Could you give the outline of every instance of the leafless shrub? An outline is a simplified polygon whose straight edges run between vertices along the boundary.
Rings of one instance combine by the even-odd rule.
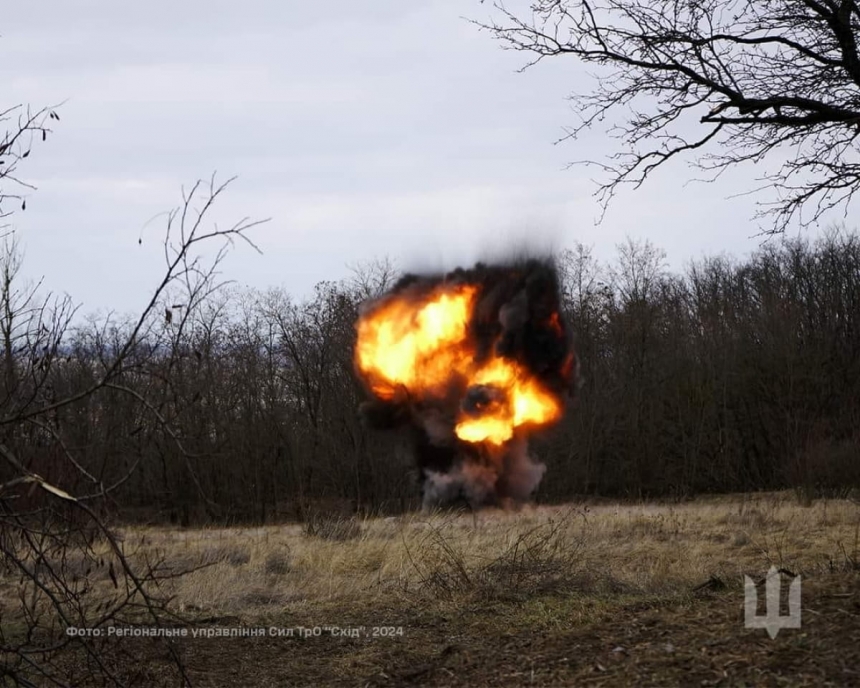
[[[188,463],[188,479],[199,488],[191,463],[193,457],[172,425],[179,407],[165,405],[162,386],[145,384],[152,349],[146,352],[146,340],[158,348],[180,329],[220,283],[214,279],[227,247],[255,224],[244,220],[226,229],[208,230],[203,223],[225,185],[197,183],[183,198],[182,206],[169,215],[164,243],[165,274],[137,320],[121,325],[109,322],[91,332],[88,364],[74,371],[74,355],[63,347],[74,311],[68,299],[39,298],[38,285],[17,288],[20,257],[15,244],[8,240],[0,257],[0,533],[0,568],[6,578],[16,580],[18,596],[10,611],[8,599],[0,634],[0,678],[19,685],[99,683],[117,685],[141,679],[128,653],[89,635],[66,635],[66,628],[102,628],[111,624],[145,624],[158,626],[175,621],[163,583],[176,574],[161,561],[138,557],[108,525],[111,501],[117,489],[134,477],[143,455],[139,450],[136,459],[119,464],[119,470],[106,481],[104,473],[88,469],[73,440],[80,431],[79,414],[84,409],[102,407],[100,429],[111,431],[111,415],[123,399],[125,408],[141,429],[146,425],[179,450]],[[165,322],[159,309],[175,292],[184,290],[186,308],[178,322]],[[196,252],[200,243],[224,242],[208,265]],[[187,682],[181,662],[172,645],[165,645],[180,680]],[[248,554],[232,551],[219,554],[232,563],[248,563]],[[159,380],[171,380],[170,365]]]
[[[727,525],[738,526],[748,530],[757,530],[773,523],[773,518],[766,511],[747,500],[744,500],[739,503],[737,510],[729,511],[719,518],[717,522]]]
[[[243,566],[249,563],[251,559],[251,555],[250,550],[247,546],[235,544],[231,545],[222,544],[217,546],[204,549],[200,557],[201,564],[205,565],[224,562],[236,567]]]
[[[327,540],[342,541],[357,539],[362,536],[363,531],[360,521],[354,516],[345,516],[337,514],[328,514],[320,512],[312,512],[307,518],[303,525],[303,533],[309,537],[316,537]]]
[[[578,559],[582,544],[579,540],[572,538],[568,528],[570,515],[556,519],[551,519],[519,534],[500,554],[489,561],[476,564],[471,558],[468,551],[445,535],[444,524],[431,526],[415,546],[407,546],[411,563],[418,573],[422,588],[433,595],[448,598],[465,593],[490,598],[516,597],[529,593],[550,591],[582,584],[587,578]]]

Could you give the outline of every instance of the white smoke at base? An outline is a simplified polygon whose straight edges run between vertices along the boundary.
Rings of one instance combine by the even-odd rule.
[[[478,460],[472,457],[466,457],[445,473],[429,470],[424,472],[423,495],[423,507],[427,509],[442,505],[456,503],[461,501],[473,506],[495,504],[499,506],[508,506],[508,502],[524,502],[530,498],[539,485],[547,466],[528,455],[526,440],[515,440],[505,447],[505,451],[492,456],[485,456]],[[500,494],[504,496],[500,503],[496,496]]]

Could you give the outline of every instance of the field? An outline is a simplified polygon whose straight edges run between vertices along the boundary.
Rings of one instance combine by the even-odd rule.
[[[175,648],[193,685],[334,685],[357,686],[420,685],[620,685],[781,686],[860,685],[860,505],[846,500],[821,500],[803,506],[793,493],[711,498],[676,504],[594,503],[504,511],[418,513],[399,517],[355,519],[318,515],[305,524],[242,529],[200,529],[130,528],[121,532],[124,548],[132,557],[154,561],[165,570],[197,569],[165,583],[172,607],[198,636],[176,640]],[[771,564],[802,577],[802,628],[784,629],[771,641],[765,630],[744,628],[744,573],[761,582]],[[128,676],[152,685],[166,676],[169,657],[142,638],[110,638],[147,661],[128,667]],[[106,595],[111,588],[107,575],[98,574]],[[11,580],[0,591],[11,601]]]

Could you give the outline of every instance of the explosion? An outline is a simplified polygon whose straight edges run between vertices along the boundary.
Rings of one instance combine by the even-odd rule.
[[[464,499],[474,506],[527,499],[539,483],[546,468],[527,455],[527,435],[562,418],[565,396],[572,392],[576,378],[576,362],[568,330],[560,316],[557,274],[549,261],[531,260],[507,266],[476,265],[474,269],[433,276],[405,275],[390,292],[363,304],[357,326],[356,370],[374,399],[361,407],[367,421],[380,428],[408,424],[413,431],[425,505]]]

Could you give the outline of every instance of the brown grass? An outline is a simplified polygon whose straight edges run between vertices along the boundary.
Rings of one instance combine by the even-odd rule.
[[[759,574],[772,564],[807,575],[848,566],[858,560],[860,507],[846,500],[823,500],[804,508],[789,493],[700,500],[684,504],[594,505],[525,508],[518,511],[487,510],[473,514],[442,512],[409,514],[401,517],[354,519],[316,517],[312,524],[229,529],[175,529],[136,527],[124,529],[125,548],[137,560],[159,561],[171,571],[198,569],[168,584],[178,610],[202,610],[208,615],[239,614],[250,622],[260,613],[307,609],[309,605],[358,600],[369,606],[378,602],[419,605],[461,600],[462,596],[507,597],[554,589],[586,595],[623,590],[640,594],[660,594],[689,589],[713,577],[738,585],[743,574]],[[94,584],[107,579],[101,572],[93,571]],[[268,600],[264,605],[248,603],[253,599]]]
[[[515,633],[561,635],[590,627],[596,638],[619,619],[657,610],[658,618],[691,619],[690,633],[703,633],[709,626],[694,620],[706,607],[717,618],[725,606],[730,633],[740,633],[743,574],[760,578],[771,564],[803,575],[807,587],[860,579],[860,506],[847,500],[822,500],[803,507],[791,493],[712,498],[677,504],[601,504],[527,508],[517,511],[488,510],[473,514],[436,512],[360,520],[317,520],[312,527],[296,525],[235,529],[173,529],[136,527],[124,529],[125,548],[136,558],[158,561],[171,570],[197,569],[166,583],[176,611],[197,622],[257,625],[373,624],[398,622],[416,642],[385,640],[339,648],[330,658],[333,673],[310,681],[345,679],[356,671],[369,677],[382,668],[418,661],[437,630],[456,647],[476,641],[488,652]],[[415,682],[447,683],[437,660],[430,674],[418,672]],[[8,610],[14,607],[9,586],[0,581],[0,596]],[[482,683],[481,666],[472,666],[473,680]],[[670,671],[664,668],[664,683],[673,684]],[[213,667],[201,665],[201,676],[208,676]],[[698,607],[703,596],[717,600]],[[94,579],[93,586],[105,585],[102,577]],[[526,680],[510,676],[511,685]]]

